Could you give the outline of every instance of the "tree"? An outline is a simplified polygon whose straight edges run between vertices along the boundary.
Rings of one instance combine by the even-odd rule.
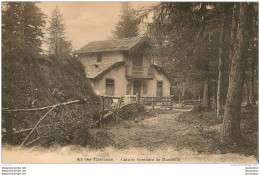
[[[246,18],[246,23],[247,27],[245,33],[247,41],[246,43],[247,49],[246,47],[247,55],[246,53],[247,65],[246,74],[248,79],[247,79],[249,88],[250,89],[249,94],[250,105],[255,105],[256,103],[255,90],[255,78],[258,67],[258,18],[258,8],[257,4],[253,3],[249,3]]]
[[[213,81],[211,80],[216,80],[217,68],[215,64],[217,60],[216,57],[218,49],[218,42],[217,40],[219,23],[208,22],[213,18],[214,6],[209,3],[196,3],[163,2],[153,7],[152,11],[154,12],[153,23],[148,25],[153,31],[152,32],[155,39],[154,40],[159,51],[156,53],[160,59],[175,60],[170,62],[166,61],[160,61],[170,65],[172,76],[178,77],[178,80],[185,81],[179,84],[189,81],[190,83],[199,82],[204,85],[203,105],[207,108],[211,107],[209,101],[210,95],[210,88]]]
[[[29,81],[31,84],[31,77],[35,74],[31,73],[34,67],[33,67],[35,60],[40,54],[42,52],[41,47],[43,35],[43,28],[45,24],[45,16],[35,4],[34,2],[6,2],[3,4],[2,19],[2,92],[3,98],[2,104],[4,107],[8,107],[12,108],[21,105],[21,101],[25,106],[25,99],[31,91],[31,87],[27,86]],[[11,114],[3,114],[3,127],[5,127],[7,131],[7,137],[9,143],[13,143],[12,137],[13,129],[11,118]]]
[[[225,100],[226,102],[223,120],[223,125],[221,141],[225,144],[230,144],[239,141],[241,137],[240,130],[240,118],[243,88],[245,77],[245,66],[249,64],[249,75],[251,75],[250,92],[254,96],[254,79],[256,66],[258,36],[257,11],[257,3],[166,3],[162,2],[155,6],[150,11],[154,11],[154,20],[151,25],[157,31],[164,34],[162,47],[168,48],[168,55],[173,58],[172,66],[182,78],[178,80],[196,80],[202,84],[204,81],[204,107],[208,106],[209,102],[209,86],[211,80],[218,80],[218,111]],[[226,75],[230,75],[228,83],[224,80]],[[224,91],[227,87],[227,95]],[[250,97],[253,102],[254,97]],[[230,30],[227,29],[230,24]]]
[[[219,42],[218,69],[218,73],[217,92],[216,111],[217,115],[217,119],[222,120],[223,107],[225,103],[226,99],[226,91],[228,84],[226,80],[224,79],[228,79],[229,67],[228,69],[229,57],[229,41],[230,29],[229,31],[230,25],[232,8],[232,4],[220,3],[220,8],[217,8],[220,12],[222,20],[221,29],[219,38]]]
[[[43,35],[43,27],[45,26],[45,22],[44,18],[46,17],[35,4],[37,4],[33,2],[5,2],[5,10],[3,11],[2,26],[2,33],[3,33],[2,37],[3,44],[2,42],[3,49],[2,47],[3,53],[3,58],[6,58],[7,55],[13,58],[19,57],[23,59],[35,58],[42,52],[41,47]]]
[[[241,110],[242,96],[244,76],[244,70],[245,59],[243,54],[245,53],[244,50],[245,45],[244,44],[245,39],[244,36],[245,24],[246,20],[245,13],[247,5],[246,3],[235,3],[234,6],[233,11],[231,40],[233,45],[230,57],[231,61],[231,68],[229,78],[229,84],[227,98],[223,120],[223,124],[222,133],[221,139],[222,143],[227,144],[237,143],[241,139],[240,126],[240,116]]]
[[[5,2],[2,19],[2,51],[3,89],[3,94],[6,98],[3,99],[3,105],[12,107],[15,102],[11,102],[8,97],[14,95],[12,93],[14,88],[18,87],[15,85],[23,84],[20,82],[25,81],[26,77],[22,75],[27,74],[31,75],[30,72],[33,68],[33,64],[35,60],[40,54],[42,52],[41,47],[43,35],[43,27],[45,26],[45,22],[44,18],[46,17],[35,4],[34,2]],[[26,89],[21,89],[21,91],[25,91],[30,89],[24,88]]]
[[[65,29],[64,19],[62,14],[57,5],[56,8],[53,10],[51,19],[50,23],[50,27],[48,28],[49,34],[49,39],[48,37],[49,43],[49,53],[50,55],[54,55],[58,58],[59,57],[65,57],[69,55],[72,51],[72,46],[70,42],[66,40],[65,33]]]
[[[134,37],[138,36],[139,28],[139,21],[136,17],[136,13],[132,7],[130,2],[122,2],[121,9],[121,13],[120,20],[115,26],[115,30],[113,31],[112,32],[115,38],[121,39],[124,38]]]

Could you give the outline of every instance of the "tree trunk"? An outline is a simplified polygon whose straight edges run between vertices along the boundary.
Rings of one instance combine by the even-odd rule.
[[[6,113],[5,115],[5,119],[4,126],[6,130],[6,139],[8,144],[13,144],[13,134],[14,134],[13,130],[12,121],[12,117],[10,113]]]
[[[256,101],[254,95],[254,69],[253,67],[251,71],[251,75],[250,90],[250,102],[252,105],[256,105]]]
[[[209,86],[209,82],[207,79],[204,83],[204,85],[203,98],[202,105],[203,107],[208,108],[210,107],[210,101]]]
[[[213,81],[212,84],[213,100],[212,108],[213,108],[216,113],[217,111],[217,82],[215,81]]]
[[[185,87],[183,86],[185,86],[183,82],[182,86],[182,90],[181,99],[183,102],[185,99]]]
[[[249,106],[251,105],[250,100],[250,90],[249,81],[247,80],[245,80],[246,90],[246,105]]]
[[[224,61],[228,59],[225,58],[228,57],[228,48],[226,40],[227,39],[228,21],[225,17],[222,24],[222,28],[220,36],[220,40],[219,46],[220,44],[219,51],[219,55],[218,74],[218,78],[217,97],[217,105],[216,103],[217,110],[216,108],[217,114],[217,118],[221,120],[222,120],[222,110],[223,112],[222,106],[224,103],[223,97],[224,81],[224,71],[225,67],[224,65]]]
[[[240,115],[241,111],[242,93],[243,87],[244,65],[244,58],[242,54],[243,48],[243,29],[245,21],[244,9],[245,3],[234,4],[234,9],[232,25],[232,34],[236,33],[233,38],[234,44],[234,50],[231,59],[231,69],[229,77],[229,83],[227,99],[225,109],[223,120],[223,125],[221,135],[221,142],[224,144],[230,144],[235,143],[239,141],[241,137],[240,128]]]

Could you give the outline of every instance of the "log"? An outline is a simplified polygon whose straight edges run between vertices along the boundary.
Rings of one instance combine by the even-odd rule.
[[[112,115],[114,112],[109,112],[103,116],[103,119],[105,119]]]
[[[37,137],[36,139],[32,140],[32,141],[27,143],[26,146],[28,146],[37,141],[42,137]]]
[[[152,143],[164,142],[164,140],[154,140],[156,141],[152,141]]]
[[[54,106],[46,113],[45,114],[44,116],[40,118],[40,119],[35,126],[23,141],[19,147],[18,152],[21,148],[29,138],[32,134],[37,128],[43,120],[47,117],[49,113],[53,111],[57,106],[56,105]]]
[[[67,105],[78,103],[86,102],[88,100],[86,99],[82,99],[80,100],[75,100],[67,102],[57,104],[50,106],[43,107],[39,108],[27,109],[13,109],[3,108],[3,111],[6,112],[19,112],[34,111],[38,111],[48,109],[55,107],[57,107]]]
[[[26,128],[28,129],[24,129],[17,131],[15,131],[14,134],[17,134],[30,131],[34,128]],[[39,128],[43,128],[54,125],[60,124],[60,122],[56,122],[56,123],[45,125],[39,127]]]

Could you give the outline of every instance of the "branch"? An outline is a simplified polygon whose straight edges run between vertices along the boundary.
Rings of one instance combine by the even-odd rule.
[[[47,113],[46,112],[44,116],[40,118],[40,119],[35,126],[27,136],[19,147],[18,151],[19,150],[21,149],[21,148],[24,144],[29,138],[32,134],[37,128],[40,124],[46,117],[49,113],[53,111],[57,106],[58,105],[54,105],[51,109],[51,111],[50,109]]]
[[[52,108],[55,106],[56,107],[67,105],[78,103],[81,103],[82,101],[86,102],[87,100],[88,99],[85,99],[81,100],[76,100],[62,103],[53,105],[52,106],[48,106],[39,108],[25,109],[13,109],[3,108],[3,111],[6,112],[18,112],[33,111],[38,111],[47,109]]]

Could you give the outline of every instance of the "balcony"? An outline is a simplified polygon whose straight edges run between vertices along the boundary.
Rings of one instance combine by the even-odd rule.
[[[125,73],[127,78],[139,78],[152,79],[154,75],[154,68],[150,67],[146,67],[130,66],[126,66]]]

